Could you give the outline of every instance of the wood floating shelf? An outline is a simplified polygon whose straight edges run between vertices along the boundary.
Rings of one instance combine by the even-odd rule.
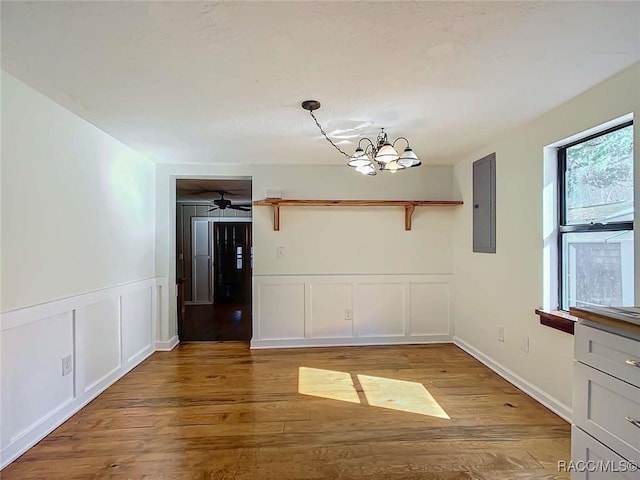
[[[455,206],[462,205],[463,201],[437,200],[426,200],[422,201],[408,200],[307,200],[293,199],[268,198],[252,202],[254,206],[267,206],[273,208],[274,220],[274,231],[280,231],[280,208],[285,206],[292,207],[334,206],[343,207],[403,207],[405,211],[405,230],[411,230],[411,222],[413,213],[416,206]]]

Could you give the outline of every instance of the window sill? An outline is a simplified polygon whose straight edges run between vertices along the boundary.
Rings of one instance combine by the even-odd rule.
[[[574,333],[575,323],[577,322],[578,318],[563,311],[549,311],[536,308],[535,313],[539,315],[541,324],[573,335]]]

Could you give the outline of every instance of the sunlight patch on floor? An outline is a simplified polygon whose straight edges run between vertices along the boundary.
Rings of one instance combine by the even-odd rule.
[[[357,375],[369,405],[423,415],[446,419],[451,419],[445,411],[422,384],[415,382],[364,375]]]
[[[362,403],[356,389],[354,378],[350,373],[337,371],[304,367],[299,367],[298,386],[298,392],[301,394],[353,403],[361,403],[372,406],[446,419],[451,419],[446,412],[433,397],[423,384],[416,382],[365,375],[356,376],[364,394]]]
[[[301,394],[342,401],[353,403],[361,403],[350,373],[305,367],[299,367],[298,392]]]

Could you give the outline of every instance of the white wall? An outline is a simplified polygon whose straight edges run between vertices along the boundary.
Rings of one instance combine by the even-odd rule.
[[[126,146],[4,72],[2,78],[2,277],[1,307],[3,312],[154,276],[154,245],[155,165]]]
[[[166,281],[154,278],[155,236],[155,165],[87,122],[56,104],[11,76],[2,73],[2,233],[0,345],[1,364],[0,405],[0,467],[6,465],[154,351],[154,332],[160,298],[166,291]],[[73,372],[62,376],[62,358],[72,355]]]
[[[551,404],[555,401],[560,410],[570,411],[572,391],[573,336],[541,325],[533,310],[543,305],[543,194],[543,147],[631,112],[636,112],[635,134],[636,226],[640,212],[640,124],[637,119],[640,108],[640,63],[632,67],[529,123],[506,133],[455,166],[455,177],[465,205],[454,213],[453,231],[454,283],[452,304],[455,336],[481,355],[504,366],[549,397]],[[496,255],[472,253],[472,162],[492,152],[497,154],[497,251]],[[640,235],[636,235],[635,245],[636,305],[640,299]],[[522,336],[530,337],[530,352],[526,353],[519,348]],[[505,343],[497,342],[497,327],[505,328]]]
[[[281,207],[280,231],[273,231],[272,209],[268,207],[253,207],[254,299],[258,298],[256,282],[272,283],[275,277],[287,276],[289,284],[306,285],[306,276],[326,276],[347,289],[351,298],[357,293],[351,288],[352,279],[340,281],[340,276],[367,275],[384,290],[385,277],[395,275],[446,276],[447,282],[452,272],[451,220],[454,207],[417,207],[413,217],[413,230],[404,231],[404,210],[400,207],[354,208],[322,207],[294,208]],[[284,198],[329,199],[452,199],[452,166],[426,166],[392,175],[365,177],[344,166],[253,166],[239,167],[208,165],[157,165],[157,274],[168,277],[172,286],[175,276],[175,179],[194,177],[252,177],[253,199],[264,199],[266,190],[282,190]],[[288,341],[301,340],[300,345],[309,344],[313,339],[305,337],[304,320],[301,310],[311,300],[302,298],[305,289],[297,288],[298,296],[288,297],[294,305],[281,305],[296,312],[296,335],[283,335]],[[255,325],[255,321],[271,321],[260,314],[261,304],[254,304],[254,336],[261,331],[274,332],[272,324]],[[355,343],[353,335],[337,334],[346,330],[338,326],[328,334],[348,343]],[[175,318],[161,329],[161,336],[168,341],[175,333]],[[284,258],[276,258],[276,247],[285,247]],[[326,325],[316,324],[316,331],[326,333]],[[384,341],[378,336],[366,335],[374,343]],[[328,322],[338,322],[338,309]],[[363,321],[356,310],[352,322]]]

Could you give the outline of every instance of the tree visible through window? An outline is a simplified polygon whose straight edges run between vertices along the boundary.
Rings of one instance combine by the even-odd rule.
[[[560,274],[560,308],[567,310],[572,306],[590,306],[633,305],[633,151],[633,126],[630,122],[559,148],[560,221],[559,230]]]

